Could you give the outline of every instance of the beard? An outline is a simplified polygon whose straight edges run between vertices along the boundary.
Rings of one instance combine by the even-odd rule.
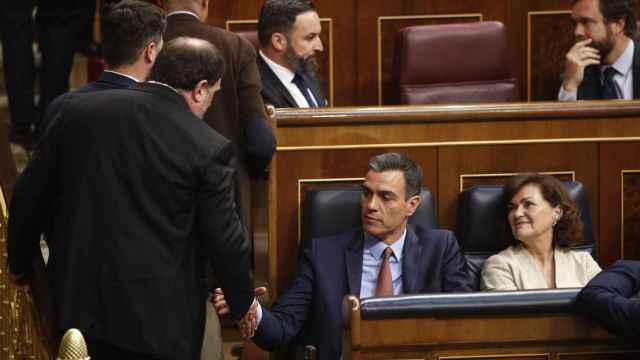
[[[318,69],[318,64],[317,59],[315,55],[311,55],[305,58],[304,58],[296,53],[292,46],[288,46],[284,56],[285,59],[295,73],[300,73],[315,77]]]
[[[592,42],[588,46],[592,47],[599,51],[600,57],[602,62],[610,54],[614,47],[614,42],[613,37],[608,27],[607,26],[606,31],[605,38],[601,40],[592,39]],[[585,35],[576,37],[576,42],[587,39]]]

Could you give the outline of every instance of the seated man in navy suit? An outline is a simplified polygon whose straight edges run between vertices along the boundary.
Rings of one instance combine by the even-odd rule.
[[[578,297],[578,305],[583,312],[593,317],[609,330],[618,335],[630,337],[640,337],[640,261],[620,261],[598,274],[583,288]]]
[[[313,239],[299,260],[297,271],[288,288],[277,300],[270,310],[259,308],[257,316],[257,327],[253,341],[263,349],[271,350],[287,344],[301,335],[309,339],[304,345],[315,345],[319,359],[339,359],[341,352],[341,337],[343,324],[341,310],[343,297],[348,294],[356,294],[362,298],[417,293],[464,292],[472,291],[465,260],[452,232],[444,230],[430,230],[408,224],[408,219],[415,211],[421,200],[419,193],[421,185],[422,171],[419,165],[405,155],[394,153],[387,153],[371,158],[362,188],[361,213],[362,228],[333,236]],[[217,288],[214,303],[220,315],[228,312],[222,292]],[[265,289],[255,289],[259,293]]]

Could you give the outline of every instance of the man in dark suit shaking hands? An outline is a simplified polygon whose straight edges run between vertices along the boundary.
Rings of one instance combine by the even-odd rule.
[[[190,38],[179,38],[167,43],[155,63],[148,81],[129,88],[89,93],[70,101],[59,121],[55,122],[32,160],[31,172],[24,172],[15,184],[7,242],[9,270],[16,282],[25,282],[32,271],[31,264],[41,234],[46,231],[50,254],[47,270],[60,334],[68,328],[78,328],[85,334],[92,359],[199,359],[205,319],[206,269],[209,262],[226,293],[235,319],[252,316],[253,289],[248,242],[235,208],[231,143],[201,120],[220,85],[224,64],[219,52],[207,41]]]
[[[292,107],[323,107],[328,105],[320,87],[316,74],[317,67],[316,54],[324,49],[320,38],[321,28],[320,19],[312,2],[307,0],[267,0],[261,10],[258,28],[258,35],[260,43],[260,49],[257,60],[263,87],[262,94],[265,103],[271,104],[277,108]]]
[[[297,271],[288,288],[276,301],[271,310],[258,308],[258,325],[254,342],[264,349],[273,350],[290,342],[301,334],[308,335],[304,337],[305,345],[315,345],[319,359],[339,359],[342,348],[341,342],[342,326],[341,308],[343,297],[348,294],[355,294],[362,298],[417,293],[466,292],[471,290],[464,257],[460,251],[453,233],[445,230],[430,230],[408,224],[408,219],[415,211],[421,200],[419,193],[421,185],[422,171],[418,164],[406,156],[396,153],[387,153],[371,158],[362,188],[361,209],[362,228],[324,238],[313,239],[300,258]],[[228,312],[224,295],[218,289],[214,300],[220,314]]]

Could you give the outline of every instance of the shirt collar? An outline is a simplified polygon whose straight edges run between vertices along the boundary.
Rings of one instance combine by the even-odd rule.
[[[106,70],[105,68],[104,72],[107,72],[119,75],[125,77],[126,77],[134,81],[140,83],[138,82],[142,82],[141,81],[132,76],[126,74],[111,70]]]
[[[634,41],[629,40],[629,44],[619,58],[611,65],[617,72],[625,77],[632,67],[634,50]]]
[[[260,55],[267,64],[281,81],[286,84],[290,83],[294,80],[295,73],[289,69],[275,62],[269,58],[260,50],[259,53]]]
[[[195,13],[190,11],[184,10],[180,11],[173,11],[167,14],[166,16],[168,17],[173,15],[184,14],[190,15],[193,16],[199,20],[200,19],[198,15]]]
[[[364,236],[365,240],[364,249],[370,251],[373,257],[377,259],[381,258],[383,252],[388,245],[374,236],[370,234],[365,232]],[[405,227],[404,231],[400,238],[390,246],[396,259],[400,262],[402,258],[403,248],[407,232],[406,227]]]
[[[160,85],[166,87],[170,89],[179,95],[182,95],[177,89],[165,83],[155,81],[151,80],[148,80],[147,83],[155,84]]]

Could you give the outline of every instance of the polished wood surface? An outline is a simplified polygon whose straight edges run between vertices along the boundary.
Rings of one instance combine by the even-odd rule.
[[[640,253],[638,249],[631,247],[640,245],[640,232],[638,232],[637,224],[633,224],[633,220],[637,219],[637,215],[640,210],[640,205],[637,199],[640,190],[635,171],[640,169],[640,143],[623,144],[619,143],[609,143],[600,145],[600,208],[600,234],[601,238],[615,239],[609,243],[607,247],[600,247],[600,256],[606,258],[619,258],[640,260]],[[608,218],[619,219],[623,220],[616,222],[607,221]]]
[[[450,23],[480,19],[484,21],[501,21],[506,25],[511,70],[519,85],[521,100],[526,101],[530,92],[532,101],[552,99],[557,92],[565,54],[573,38],[573,31],[568,15],[554,13],[559,11],[568,12],[571,8],[571,0],[462,0],[454,1],[442,0],[424,1],[420,0],[400,1],[370,0],[365,2],[352,0],[314,0],[321,18],[330,19],[334,30],[332,52],[323,55],[333,60],[334,103],[338,106],[355,106],[376,105],[388,98],[392,83],[393,50],[395,45],[395,33],[399,28],[412,25]],[[224,28],[227,21],[256,20],[264,0],[241,1],[222,0],[211,3],[208,23]],[[322,66],[321,75],[328,81],[326,65]],[[325,48],[329,39],[324,38]]]
[[[615,338],[590,320],[572,313],[553,313],[486,315],[456,315],[368,320],[362,318],[357,300],[353,299],[349,314],[350,322],[344,332],[343,355],[344,359],[362,360],[367,359],[524,359],[528,360],[539,359],[634,359],[640,357],[640,346],[636,343]]]
[[[640,102],[601,102],[545,103],[529,103],[447,106],[338,108],[309,110],[283,109],[276,111],[278,147],[269,182],[271,210],[269,240],[269,282],[273,295],[283,290],[295,267],[300,230],[301,209],[304,192],[307,188],[349,182],[364,176],[368,159],[373,155],[389,151],[401,151],[416,159],[424,169],[424,184],[434,192],[439,223],[442,228],[455,229],[458,197],[461,190],[474,184],[502,183],[507,176],[524,171],[548,172],[564,179],[574,179],[583,183],[587,189],[594,232],[598,241],[598,260],[603,267],[622,257],[635,258],[640,255],[637,226],[633,225],[640,210],[638,174],[630,171],[640,169]],[[626,224],[623,231],[623,210]]]

